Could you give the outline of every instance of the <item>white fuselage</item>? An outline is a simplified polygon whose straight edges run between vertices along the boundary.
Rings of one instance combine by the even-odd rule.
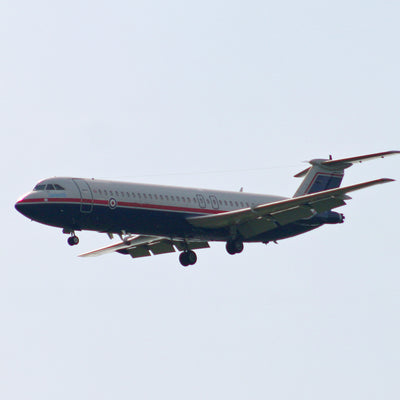
[[[186,221],[187,217],[199,215],[216,214],[234,210],[242,209],[285,199],[284,197],[236,192],[133,183],[92,179],[70,178],[59,178],[55,177],[43,180],[37,184],[33,190],[18,201],[17,208],[25,215],[35,220],[49,225],[62,227],[67,230],[92,230],[117,233],[123,231],[134,233],[161,235],[182,235],[194,237],[199,235]]]

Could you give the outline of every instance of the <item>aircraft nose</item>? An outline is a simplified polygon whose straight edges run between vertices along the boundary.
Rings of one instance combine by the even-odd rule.
[[[17,201],[14,206],[16,210],[22,214],[23,215],[28,217],[27,212],[27,206],[28,205],[24,204],[24,200],[26,199],[27,195],[23,195],[25,196],[21,196]]]
[[[14,206],[17,211],[24,215],[26,215],[23,212],[23,208],[24,208],[22,203],[22,199],[19,199],[15,204]]]

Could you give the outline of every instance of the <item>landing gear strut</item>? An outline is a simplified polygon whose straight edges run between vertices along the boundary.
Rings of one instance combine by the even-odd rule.
[[[244,247],[242,241],[235,239],[237,240],[229,240],[226,244],[226,249],[228,253],[232,255],[237,254],[242,252]]]
[[[182,266],[186,267],[190,265],[194,265],[195,264],[197,260],[197,256],[196,253],[190,250],[188,250],[183,252],[182,252],[179,257],[179,260]]]
[[[79,239],[73,232],[70,237],[69,237],[67,241],[70,246],[74,246],[78,244],[79,243]]]

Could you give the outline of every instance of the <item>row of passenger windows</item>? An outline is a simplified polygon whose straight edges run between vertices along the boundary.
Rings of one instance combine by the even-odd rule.
[[[98,193],[101,195],[108,196],[108,195],[117,197],[138,199],[163,200],[180,201],[189,203],[198,201],[195,198],[191,199],[190,197],[176,196],[161,195],[153,194],[155,195],[141,193],[127,192],[107,190],[103,190],[99,189],[100,190],[94,190],[94,193]]]
[[[49,190],[65,190],[63,187],[58,184],[39,184],[35,186],[34,191]]]
[[[196,197],[175,196],[171,195],[163,195],[139,193],[118,191],[95,189],[94,192],[105,196],[115,196],[120,198],[124,198],[144,200],[153,200],[181,202],[189,204],[193,203],[197,204],[198,202]],[[46,190],[50,191],[59,190],[66,190],[58,184],[54,183],[55,184],[39,184],[35,186],[33,190],[36,191]],[[219,200],[218,202],[220,206],[243,207],[250,207],[248,202],[239,201],[235,201]],[[212,203],[209,198],[203,198],[208,205]],[[214,201],[217,201],[216,197]]]
[[[128,192],[116,191],[100,189],[96,190],[95,188],[94,192],[99,194],[103,196],[113,196],[121,198],[145,200],[149,200],[172,201],[181,202],[189,204],[193,203],[197,204],[198,202],[196,197],[191,198],[191,197],[180,196],[151,194]],[[220,206],[243,207],[250,207],[249,202],[237,201],[231,201],[223,200],[225,201],[215,199],[219,204]],[[208,205],[212,203],[209,198],[203,198]]]

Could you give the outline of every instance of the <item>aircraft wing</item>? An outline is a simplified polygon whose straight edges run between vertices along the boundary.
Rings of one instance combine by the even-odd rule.
[[[278,226],[285,225],[299,220],[311,217],[317,213],[327,211],[346,204],[344,200],[349,199],[347,193],[375,185],[394,181],[391,179],[384,178],[345,187],[333,189],[278,201],[261,205],[251,208],[236,210],[214,215],[191,217],[186,220],[195,227],[207,229],[228,228],[234,225],[244,238],[248,238],[267,231],[274,229]]]
[[[199,240],[187,240],[176,238],[172,239],[164,237],[141,235],[133,235],[120,242],[86,253],[80,255],[80,257],[87,257],[98,256],[113,252],[117,252],[123,254],[128,254],[133,258],[143,257],[152,255],[156,255],[175,252],[175,248],[180,251],[207,248],[209,247],[208,242]]]

